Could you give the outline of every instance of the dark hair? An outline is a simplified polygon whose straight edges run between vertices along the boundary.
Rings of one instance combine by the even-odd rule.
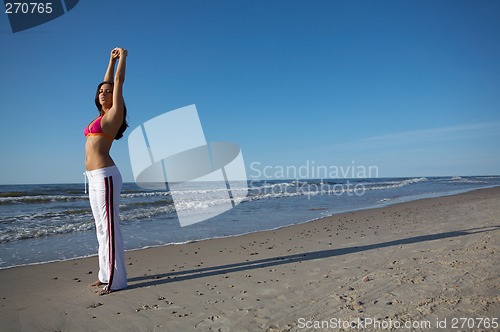
[[[117,140],[123,137],[123,133],[124,133],[128,126],[128,124],[126,120],[127,113],[127,109],[124,101],[124,115],[122,124],[119,129],[115,137],[116,141]],[[95,103],[100,115],[103,115],[102,105],[100,104],[99,99],[99,91],[104,84],[110,84],[112,87],[114,83],[105,81],[99,84],[97,88],[95,99]]]

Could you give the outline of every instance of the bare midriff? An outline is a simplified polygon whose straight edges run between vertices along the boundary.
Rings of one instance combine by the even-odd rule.
[[[88,136],[85,146],[85,162],[86,170],[90,171],[111,166],[115,165],[115,164],[109,153],[112,144],[111,140],[103,136]]]

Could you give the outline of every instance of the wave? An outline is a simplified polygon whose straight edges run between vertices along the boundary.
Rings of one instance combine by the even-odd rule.
[[[71,209],[73,210],[50,211],[41,213],[21,214],[10,216],[5,216],[0,218],[0,225],[6,225],[18,222],[53,222],[61,220],[65,220],[69,218],[73,218],[77,217],[82,218],[91,218],[91,213],[90,209]],[[74,221],[74,219],[68,220],[68,223]]]
[[[422,182],[428,181],[428,178],[424,177],[419,177],[421,178],[415,178],[402,180],[400,181],[388,182],[387,185],[374,184],[373,188],[372,186],[366,189],[373,190],[382,190],[399,188],[417,183]]]
[[[137,198],[152,197],[171,196],[171,195],[170,191],[164,192],[166,191],[157,191],[153,192],[144,192],[124,193],[126,194],[122,193],[121,196],[123,198]]]
[[[489,179],[493,179],[497,180],[500,179],[500,176],[477,176],[474,178],[478,179],[482,179],[486,180]]]
[[[481,181],[481,180],[465,178],[460,176],[453,176],[450,180],[449,178],[449,182],[454,183],[465,183],[474,184],[483,183],[487,183],[487,181]]]
[[[120,215],[122,221],[125,222],[143,221],[148,220],[156,216],[164,214],[170,214],[176,211],[173,205],[173,204],[149,208],[134,209],[127,211],[123,211]]]
[[[417,178],[380,182],[369,182],[349,183],[351,182],[341,183],[333,182],[333,185],[319,182],[302,182],[294,188],[288,188],[290,191],[278,191],[255,193],[252,195],[247,196],[245,200],[249,200],[253,201],[257,200],[301,196],[306,196],[327,195],[331,194],[338,195],[346,193],[349,194],[355,193],[361,195],[366,191],[375,190],[382,190],[395,189],[422,182],[428,181],[428,178],[424,177]],[[254,188],[254,190],[261,189],[259,188]]]
[[[378,204],[386,204],[386,203],[391,201],[394,199],[390,198],[384,198],[377,201]]]
[[[21,227],[23,226],[9,227],[8,229],[4,229],[0,231],[0,243],[4,243],[19,240],[28,239],[45,236],[63,234],[70,233],[78,231],[87,231],[92,229],[95,227],[93,221],[89,222],[71,223],[72,224],[53,225],[41,224],[30,227]]]
[[[28,204],[33,203],[39,204],[42,203],[57,202],[80,201],[89,200],[87,195],[74,196],[62,195],[4,195],[13,193],[3,193],[2,197],[0,197],[0,205],[20,203]]]

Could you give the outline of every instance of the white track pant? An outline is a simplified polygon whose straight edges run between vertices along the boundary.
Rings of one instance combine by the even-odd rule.
[[[103,288],[106,290],[115,290],[122,289],[127,287],[127,281],[124,252],[124,247],[120,224],[119,209],[120,195],[122,184],[121,174],[116,166],[113,166],[86,172],[89,183],[89,199],[95,221],[98,242],[99,270],[98,277],[100,281],[108,284]]]

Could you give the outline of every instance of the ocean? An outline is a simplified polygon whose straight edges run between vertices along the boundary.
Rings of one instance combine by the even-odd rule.
[[[202,191],[188,188],[182,193],[187,197],[195,193],[196,199],[183,201],[181,205],[174,206],[171,192],[167,190],[145,190],[132,183],[124,183],[121,196],[120,213],[126,250],[130,250],[169,244],[183,243],[205,239],[231,236],[283,227],[345,212],[383,206],[395,203],[425,198],[456,194],[476,189],[500,186],[500,176],[382,178],[301,180],[253,180],[246,183],[248,194],[244,200],[233,208],[213,218],[185,227],[180,226],[177,214],[179,210],[203,213],[220,202],[221,192],[218,186],[208,187]],[[0,269],[15,266],[78,258],[97,254],[97,244],[94,222],[83,183],[73,184],[20,185],[0,185]]]

